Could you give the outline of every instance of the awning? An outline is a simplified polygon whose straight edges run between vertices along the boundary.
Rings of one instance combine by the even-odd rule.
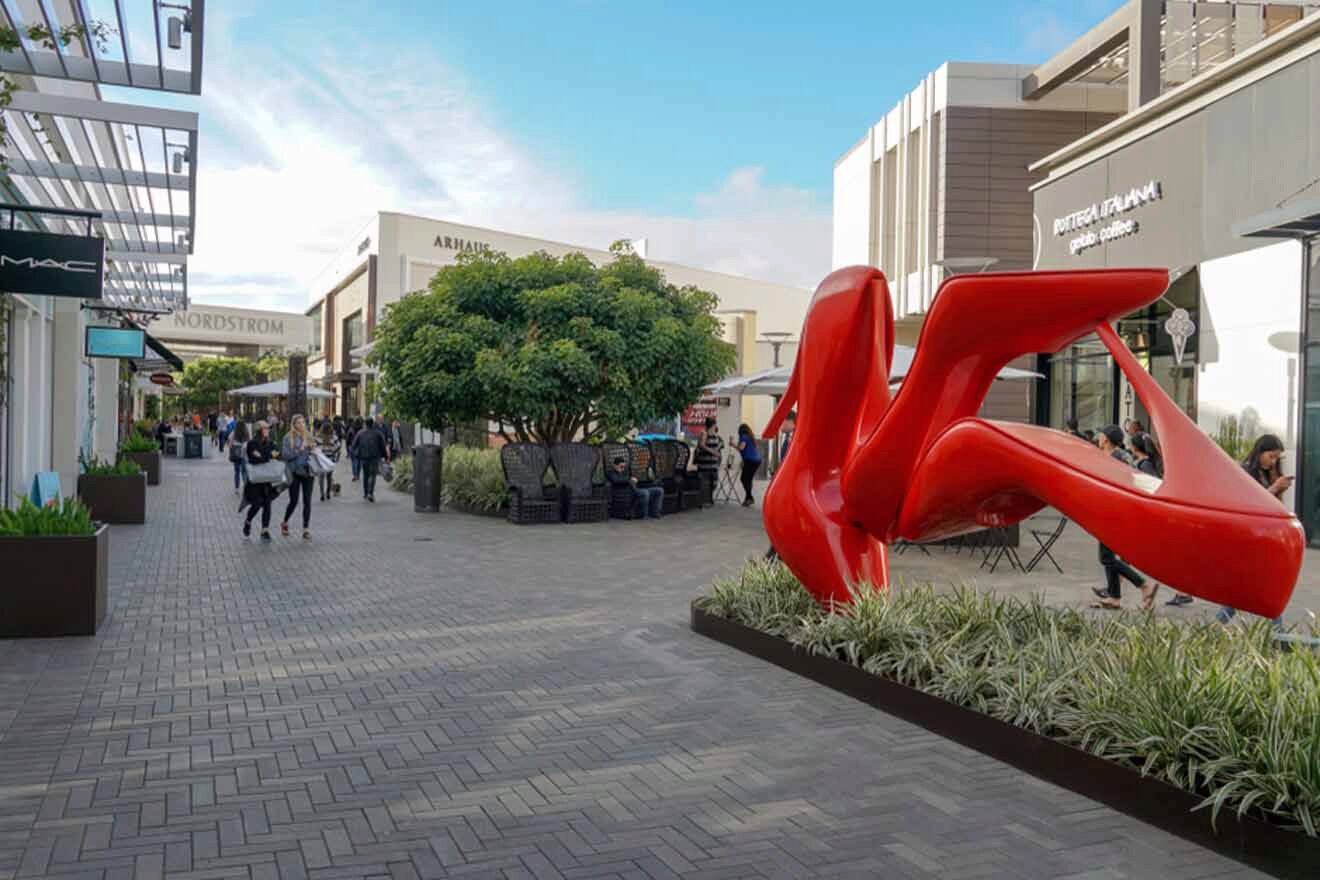
[[[1242,237],[1267,238],[1303,238],[1320,235],[1320,198],[1319,198],[1269,210],[1233,225],[1232,230],[1235,235]]]
[[[289,393],[288,379],[278,379],[270,382],[233,389],[228,392],[229,396],[244,397],[287,397]],[[312,387],[306,387],[306,397],[310,399],[333,399],[335,395],[333,393]]]
[[[182,360],[165,346],[157,339],[144,331],[144,335],[147,348],[153,351],[166,363],[175,369],[180,371],[184,369],[184,364]]]
[[[792,365],[766,370],[746,376],[732,377],[707,386],[703,390],[711,394],[781,395],[785,392],[792,372]],[[915,347],[895,344],[889,376],[890,384],[897,384],[907,375],[915,355]],[[996,374],[996,381],[1024,380],[1045,378],[1041,373],[1009,367],[1005,367]]]

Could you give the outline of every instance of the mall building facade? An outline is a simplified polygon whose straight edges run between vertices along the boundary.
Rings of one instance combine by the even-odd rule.
[[[1170,396],[1208,433],[1217,434],[1232,420],[1245,434],[1278,433],[1300,478],[1288,498],[1313,535],[1320,534],[1320,353],[1320,335],[1320,296],[1315,238],[1320,222],[1320,4],[1131,0],[1051,59],[1026,68],[1002,91],[1015,95],[1016,108],[1085,116],[1060,116],[1054,144],[1038,138],[997,169],[993,160],[976,159],[973,211],[955,190],[964,162],[949,162],[957,137],[947,131],[950,110],[931,155],[945,161],[945,183],[932,183],[929,206],[907,207],[901,152],[892,188],[883,163],[863,164],[855,147],[835,166],[835,266],[865,261],[892,277],[900,326],[925,312],[942,279],[957,270],[1041,269],[1153,266],[1169,269],[1173,283],[1159,302],[1118,322],[1119,333]],[[1150,424],[1143,407],[1098,340],[1091,336],[1056,354],[1033,357],[1046,379],[1033,383],[1026,415],[1034,422],[1061,428],[1070,417],[1087,429],[1132,418]],[[1018,148],[996,128],[981,134],[977,151],[992,157]],[[910,150],[912,135],[886,118],[884,137]],[[948,82],[961,70],[989,71],[983,65],[942,67]],[[947,86],[945,106],[968,90]],[[873,129],[869,156],[883,156]]]
[[[307,311],[310,327],[308,377],[311,382],[334,392],[335,399],[324,411],[350,416],[375,414],[378,402],[374,398],[375,372],[363,363],[385,309],[405,295],[425,289],[437,270],[454,263],[461,252],[498,251],[515,258],[542,251],[558,257],[578,251],[600,266],[614,258],[608,251],[400,213],[379,212],[354,234],[312,285],[312,305]],[[809,298],[807,290],[650,259],[672,284],[697,286],[717,294],[725,337],[738,351],[737,373],[744,375],[774,366],[774,349],[778,346],[780,362],[791,365]],[[764,424],[772,411],[769,397],[729,401],[720,415],[722,422]],[[645,257],[645,242],[635,242],[636,251]],[[765,334],[785,334],[772,343]]]

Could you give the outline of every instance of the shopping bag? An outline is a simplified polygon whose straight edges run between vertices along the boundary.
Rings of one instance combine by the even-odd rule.
[[[271,461],[259,464],[248,464],[248,482],[255,483],[278,484],[286,481],[286,472],[285,463],[278,461]]]
[[[381,461],[379,470],[381,478],[387,483],[393,482],[393,465],[387,460],[384,461]]]
[[[311,474],[318,476],[326,474],[332,473],[334,469],[334,462],[320,450],[315,450],[310,453],[308,463]]]

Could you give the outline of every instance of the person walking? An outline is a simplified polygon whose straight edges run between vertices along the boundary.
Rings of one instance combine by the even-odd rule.
[[[388,451],[383,433],[377,430],[370,416],[362,428],[357,433],[352,443],[352,452],[360,463],[364,498],[368,501],[374,503],[374,488],[381,460],[388,460]]]
[[[717,420],[713,417],[707,417],[704,422],[704,427],[699,435],[695,456],[698,475],[701,486],[703,504],[714,505],[714,492],[724,445],[723,439],[720,435]]]
[[[407,454],[408,450],[401,429],[401,422],[397,419],[393,419],[390,430],[391,446],[391,453],[393,457],[397,457],[402,454]]]
[[[310,466],[310,457],[317,444],[307,427],[305,417],[298,414],[293,416],[290,427],[283,440],[281,450],[281,458],[289,472],[289,501],[281,523],[281,535],[287,538],[289,534],[289,520],[301,501],[302,505],[303,540],[310,540],[311,494],[315,479]]]
[[[740,479],[745,495],[742,506],[747,507],[754,505],[754,498],[752,488],[754,478],[762,463],[762,458],[754,435],[749,425],[745,423],[739,425],[738,431],[737,448],[742,458]]]
[[[249,438],[245,423],[240,422],[230,431],[228,457],[233,466],[234,472],[234,487],[235,495],[239,493],[247,478],[246,446]]]
[[[1284,456],[1284,447],[1279,437],[1273,434],[1264,434],[1257,439],[1247,457],[1242,463],[1243,469],[1261,486],[1283,504],[1283,496],[1292,485],[1294,478],[1282,472],[1282,460]],[[1225,605],[1217,612],[1216,619],[1222,624],[1228,624],[1237,614],[1237,609]],[[1272,621],[1276,630],[1283,630],[1283,619],[1281,614]]]
[[[248,508],[243,527],[243,535],[249,537],[253,520],[260,511],[261,517],[261,539],[267,541],[271,540],[269,529],[271,514],[271,504],[278,491],[269,483],[255,483],[249,480],[244,487],[244,495]],[[259,465],[269,463],[274,457],[275,451],[267,423],[260,420],[256,425],[255,434],[244,446],[246,461],[249,465]]]
[[[1115,554],[1110,548],[1101,543],[1099,547],[1099,560],[1104,570],[1107,584],[1106,588],[1093,590],[1099,600],[1090,607],[1111,610],[1121,610],[1121,579],[1126,579],[1141,591],[1141,608],[1150,609],[1159,584],[1148,584],[1143,576]],[[1124,433],[1119,426],[1111,424],[1103,427],[1097,434],[1097,443],[1100,449],[1123,464],[1135,466],[1133,458],[1123,449]]]
[[[1162,452],[1158,444],[1150,434],[1142,432],[1128,436],[1127,446],[1134,460],[1134,465],[1138,471],[1160,480],[1164,479],[1164,465]],[[1178,592],[1164,604],[1167,606],[1180,607],[1193,603],[1193,598],[1189,595]]]
[[[333,463],[337,463],[341,449],[341,442],[329,420],[324,420],[321,424],[318,440],[318,445],[322,453]],[[334,484],[334,471],[319,474],[318,480],[321,502],[329,501],[333,494]]]
[[[362,418],[355,418],[347,426],[347,437],[346,446],[350,460],[352,475],[352,481],[358,482],[361,471],[361,462],[356,452],[356,438],[363,428]]]

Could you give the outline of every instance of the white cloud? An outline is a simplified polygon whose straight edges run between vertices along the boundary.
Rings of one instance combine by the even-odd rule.
[[[617,238],[648,238],[654,258],[811,287],[829,270],[829,211],[809,190],[767,184],[761,167],[737,168],[710,192],[695,197],[691,216],[591,210],[573,186],[491,123],[462,77],[428,56],[353,57],[343,48],[305,53],[286,45],[277,54],[231,44],[226,20],[208,21],[208,56],[201,115],[196,251],[189,270],[195,301],[297,309],[307,306],[309,281],[376,210],[397,210],[601,248]]]

